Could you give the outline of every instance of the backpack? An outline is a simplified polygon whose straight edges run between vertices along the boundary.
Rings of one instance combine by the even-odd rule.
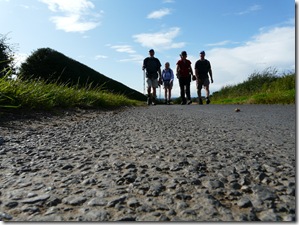
[[[172,69],[169,68],[169,70],[167,72],[164,68],[162,72],[162,77],[163,81],[167,81],[171,80],[171,74],[173,73]]]

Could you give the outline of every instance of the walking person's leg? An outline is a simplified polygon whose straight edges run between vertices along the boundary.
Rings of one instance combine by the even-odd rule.
[[[153,94],[152,103],[155,104],[156,102],[155,101],[157,96],[156,95],[156,87],[153,87]]]
[[[199,104],[203,104],[201,94],[201,88],[202,90],[201,86],[201,84],[197,89],[198,100]]]
[[[168,87],[164,86],[165,96],[165,104],[167,104],[167,98],[168,100],[167,95],[167,88]]]
[[[148,96],[147,100],[147,104],[150,105],[152,101],[151,91],[152,83],[150,79],[148,77],[147,80],[147,92]]]
[[[201,94],[202,86],[202,82],[198,79],[197,78],[196,84],[197,90],[198,100],[198,104],[201,105],[203,104]]]
[[[188,101],[188,104],[191,104],[192,103],[191,99],[190,86],[190,82],[187,81],[186,84],[186,93]]]
[[[209,79],[206,79],[204,85],[204,87],[206,91],[206,103],[209,104],[210,102],[210,97],[209,99],[210,95],[209,84],[210,84]]]
[[[185,86],[184,82],[182,78],[180,78],[179,81],[180,90],[180,94],[182,101],[181,105],[182,104],[186,104],[185,91]]]

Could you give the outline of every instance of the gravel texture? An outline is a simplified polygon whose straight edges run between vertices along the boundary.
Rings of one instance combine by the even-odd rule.
[[[127,108],[122,110],[101,112],[83,110],[54,116],[43,114],[31,118],[12,120],[0,123],[0,220],[5,221],[292,221],[296,221],[295,183],[296,179],[295,172],[296,160],[295,155],[296,105],[158,105],[147,107]]]

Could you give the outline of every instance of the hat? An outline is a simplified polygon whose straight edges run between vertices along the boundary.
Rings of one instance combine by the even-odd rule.
[[[149,52],[154,52],[154,50],[152,49],[150,49]]]
[[[186,51],[182,51],[180,55],[184,56],[188,54],[187,53]]]
[[[200,54],[205,54],[205,51],[201,51]]]

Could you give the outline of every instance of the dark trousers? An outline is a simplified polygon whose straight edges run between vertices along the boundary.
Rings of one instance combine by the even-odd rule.
[[[186,102],[186,100],[185,93],[186,95],[188,100],[191,100],[190,89],[190,85],[191,81],[189,77],[187,78],[181,77],[179,80],[180,92],[181,98],[183,102]]]

